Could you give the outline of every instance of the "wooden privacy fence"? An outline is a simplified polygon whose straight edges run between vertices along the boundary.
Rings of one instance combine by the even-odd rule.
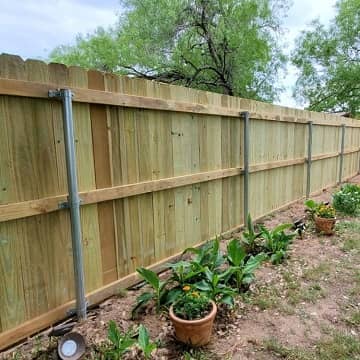
[[[57,88],[71,88],[74,94],[73,103],[77,168],[81,202],[82,240],[87,298],[91,305],[138,281],[134,270],[139,266],[150,266],[155,269],[187,247],[201,243],[219,234],[231,231],[242,225],[247,199],[252,217],[257,218],[312,193],[358,173],[359,168],[360,124],[353,119],[286,108],[228,96],[81,69],[31,60],[25,62],[16,56],[1,55],[0,63],[0,349],[64,317],[74,306],[74,288],[69,213],[61,204],[67,201],[67,187],[61,103],[48,98],[48,91]],[[244,111],[249,113],[249,154],[244,153]],[[249,169],[249,187],[243,187]]]

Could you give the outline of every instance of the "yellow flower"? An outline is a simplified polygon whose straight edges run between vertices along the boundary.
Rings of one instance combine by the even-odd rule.
[[[187,292],[188,291],[191,289],[189,285],[185,285],[183,288],[183,291]]]
[[[193,293],[192,291],[192,296],[198,298],[200,297],[199,293],[195,291]]]

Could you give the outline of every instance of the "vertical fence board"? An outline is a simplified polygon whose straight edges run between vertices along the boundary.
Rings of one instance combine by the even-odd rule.
[[[112,186],[111,162],[111,153],[110,155],[111,144],[110,131],[107,129],[111,120],[108,116],[107,110],[105,106],[94,104],[90,104],[91,129],[92,135],[94,160],[96,188],[104,188]],[[117,269],[116,248],[114,210],[114,203],[111,201],[101,203],[97,205],[101,250],[102,272],[102,280],[103,284],[107,284],[117,279],[118,270]],[[88,78],[89,88],[97,90],[105,90],[105,79],[102,73],[95,71],[88,71]]]
[[[286,108],[238,98],[131,78],[122,77],[56,64],[47,65],[39,61],[30,60],[25,62],[16,56],[0,55],[0,77],[44,83],[51,83],[56,87],[78,87],[235,109],[239,111],[239,118],[82,103],[73,103],[75,127],[77,168],[80,191],[87,191],[230,168],[243,167],[243,123],[240,117],[240,111],[263,112],[288,118],[288,122],[250,119],[250,165],[307,158],[307,124],[295,122],[297,118],[315,121],[312,153],[314,157],[340,151],[340,127],[315,124],[317,120],[333,120],[333,116]],[[194,245],[238,226],[243,222],[243,175],[229,177],[82,206],[81,211],[86,287],[87,291],[95,290],[133,273],[137,267],[151,265]],[[13,328],[65,304],[74,298],[74,288],[69,215],[67,209],[0,223],[0,333]],[[67,194],[67,185],[61,103],[55,100],[0,96],[0,205],[10,204]],[[250,210],[254,219],[282,206],[304,196],[306,189],[306,162],[300,164],[263,170],[250,174]],[[313,161],[311,183],[311,191],[317,191],[336,182],[339,168],[339,156]],[[351,127],[352,120],[341,119],[347,124],[345,136],[345,150],[354,150],[360,146],[360,129]],[[344,179],[360,171],[360,151],[344,155]]]

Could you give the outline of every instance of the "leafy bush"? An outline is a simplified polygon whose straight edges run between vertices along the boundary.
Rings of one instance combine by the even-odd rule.
[[[323,218],[329,218],[327,219],[335,218],[335,209],[330,205],[321,204],[318,208],[316,212],[316,216]]]
[[[221,303],[229,305],[231,308],[234,304],[234,299],[236,292],[225,284],[225,280],[228,275],[228,271],[224,271],[221,273],[212,272],[209,268],[205,268],[204,274],[205,278],[199,282],[194,284],[197,289],[203,292],[211,299],[217,303]]]
[[[214,239],[216,240],[209,241],[204,245],[199,248],[187,248],[184,252],[184,254],[188,252],[195,254],[195,257],[191,261],[194,267],[199,269],[207,267],[211,271],[216,271],[224,262],[224,257],[221,253],[220,248],[220,242],[218,238]]]
[[[355,215],[359,212],[360,208],[360,186],[353,184],[344,184],[339,191],[333,194],[333,205],[336,210],[344,213],[350,215]]]
[[[309,200],[306,200],[304,204],[305,204],[306,208],[305,211],[308,213],[311,220],[314,220],[314,218],[318,209],[322,203],[318,203],[311,199],[307,199]]]
[[[229,275],[226,279],[227,283],[234,285],[239,291],[242,285],[249,285],[254,279],[254,272],[261,264],[266,257],[266,254],[262,253],[256,255],[255,257],[253,256],[248,257],[246,251],[241,245],[239,239],[234,239],[229,242],[227,249],[227,259],[229,266],[227,272]]]
[[[145,326],[141,324],[139,327],[138,341],[138,345],[142,352],[145,358],[146,359],[150,359],[152,351],[156,349],[157,347],[156,343],[150,341],[150,338],[149,333]]]
[[[281,224],[271,230],[267,229],[265,226],[261,226],[262,233],[262,237],[263,237],[265,241],[264,246],[265,251],[270,257],[271,262],[274,264],[279,264],[285,259],[288,248],[292,240],[296,235],[296,233],[285,233],[285,229],[286,230],[292,227],[292,224]]]
[[[154,272],[148,269],[144,268],[135,269],[145,281],[153,288],[153,292],[145,292],[137,297],[137,302],[132,311],[132,317],[134,318],[138,310],[151,300],[154,300],[156,304],[156,308],[159,313],[161,307],[165,302],[167,298],[169,290],[166,287],[168,281],[161,281],[158,275]]]
[[[176,315],[177,316],[185,320],[191,320],[200,319],[204,317],[208,314],[211,309],[211,304],[209,299],[207,295],[203,293],[196,291],[192,290],[190,286],[184,286],[183,290],[183,294],[179,298],[173,305],[173,310]]]
[[[133,338],[134,334],[131,329],[124,333],[121,332],[115,322],[111,320],[109,323],[108,335],[108,339],[109,339],[112,345],[111,349],[106,351],[105,354],[106,359],[111,360],[118,360],[122,358],[122,355],[129,351],[130,347],[134,345],[137,342]]]
[[[260,252],[259,245],[257,241],[256,240],[261,237],[261,232],[255,233],[255,228],[253,224],[252,219],[250,214],[248,214],[247,219],[247,230],[242,233],[242,242],[244,245],[247,253],[255,255]]]

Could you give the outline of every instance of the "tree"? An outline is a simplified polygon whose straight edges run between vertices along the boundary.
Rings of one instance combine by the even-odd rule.
[[[297,80],[294,94],[295,98],[301,102],[307,102],[309,109],[317,111],[349,112],[354,116],[358,116],[360,112],[360,0],[339,0],[336,5],[337,14],[328,27],[324,26],[317,21],[312,22],[312,30],[303,32],[296,42],[296,49],[292,57],[292,61],[300,71],[300,75]]]
[[[255,99],[270,101],[275,99],[279,89],[276,85],[277,76],[285,61],[278,39],[281,32],[281,19],[287,8],[286,0],[122,0],[121,5],[124,10],[116,27],[106,31],[102,29],[91,35],[85,37],[79,36],[75,46],[58,47],[51,53],[50,60],[124,73],[155,80]]]

